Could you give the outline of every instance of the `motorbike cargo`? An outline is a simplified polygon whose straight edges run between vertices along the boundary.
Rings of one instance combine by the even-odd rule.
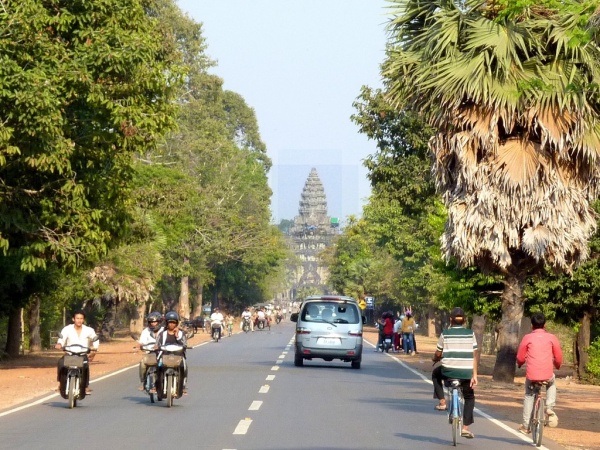
[[[157,357],[155,353],[150,353],[145,355],[144,354],[143,361],[146,366],[156,366],[157,364]]]
[[[183,359],[183,357],[178,355],[163,355],[162,359],[163,365],[163,366],[168,367],[175,368],[179,367]]]
[[[67,367],[75,367],[82,368],[84,363],[84,359],[82,356],[72,355],[65,355],[64,358],[64,366]]]

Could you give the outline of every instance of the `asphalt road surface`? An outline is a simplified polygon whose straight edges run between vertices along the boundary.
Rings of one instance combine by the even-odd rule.
[[[361,370],[350,369],[350,363],[317,361],[305,361],[304,367],[295,367],[293,363],[294,324],[286,321],[267,330],[236,334],[217,343],[209,342],[188,351],[189,377],[188,385],[189,395],[175,400],[172,408],[167,408],[164,401],[152,405],[144,393],[138,391],[137,366],[92,382],[93,393],[70,411],[66,401],[57,395],[46,398],[34,406],[16,411],[0,418],[0,449],[84,449],[88,450],[169,448],[218,450],[375,449],[447,449],[452,446],[451,431],[445,413],[435,411],[431,382],[389,355],[374,352],[372,346],[365,344]],[[531,440],[514,431],[514,423],[506,424],[494,419],[489,411],[478,411],[472,430],[477,438],[470,440],[461,438],[457,447],[464,449],[513,449],[531,447]],[[544,442],[544,448],[553,450],[563,448],[551,442]]]

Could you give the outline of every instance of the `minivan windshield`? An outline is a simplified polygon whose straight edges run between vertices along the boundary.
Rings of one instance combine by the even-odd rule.
[[[301,319],[306,322],[324,322],[333,323],[358,324],[359,322],[360,315],[358,311],[358,306],[352,303],[345,303],[326,301],[312,301],[307,303],[306,303],[302,312]]]

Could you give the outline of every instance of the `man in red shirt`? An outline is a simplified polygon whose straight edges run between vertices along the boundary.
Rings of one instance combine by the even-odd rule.
[[[556,401],[556,390],[554,368],[558,369],[562,366],[563,357],[559,341],[555,336],[545,330],[545,316],[541,313],[534,313],[531,317],[532,332],[524,336],[519,346],[516,359],[519,368],[526,363],[525,397],[523,407],[523,423],[518,430],[524,434],[530,433],[529,422],[534,400],[532,381],[547,381],[546,404],[546,413],[548,417],[548,423],[550,427],[557,427],[558,419],[553,409]]]

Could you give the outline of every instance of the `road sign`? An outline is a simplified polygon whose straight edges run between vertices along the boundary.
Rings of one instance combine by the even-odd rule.
[[[361,299],[359,302],[359,307],[362,309],[360,310],[365,310],[367,306],[367,304],[364,299]]]
[[[365,297],[366,306],[368,310],[373,310],[374,308],[375,301],[374,297]]]

